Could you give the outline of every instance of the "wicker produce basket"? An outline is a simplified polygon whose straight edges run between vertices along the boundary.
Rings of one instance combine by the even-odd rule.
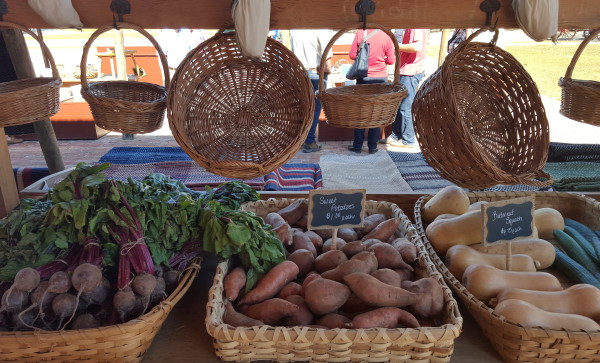
[[[231,267],[227,260],[218,265],[213,284],[209,292],[207,307],[206,327],[208,332],[214,339],[214,345],[217,356],[224,361],[243,361],[266,360],[281,362],[295,361],[320,362],[448,362],[454,349],[454,341],[461,332],[462,320],[455,301],[440,275],[433,266],[417,235],[416,231],[402,211],[394,204],[386,202],[366,201],[366,214],[385,213],[387,217],[400,217],[402,221],[397,233],[410,239],[418,248],[419,265],[425,268],[428,275],[436,278],[443,285],[445,306],[443,314],[443,324],[439,327],[425,327],[413,329],[320,329],[305,327],[260,326],[254,327],[233,327],[222,322],[226,302],[223,295],[223,279]],[[270,199],[246,204],[241,208],[252,211],[261,216],[277,211],[293,202],[293,199]]]
[[[41,77],[28,79],[24,79],[0,83],[0,127],[4,127],[20,125],[38,121],[51,116],[57,113],[60,107],[59,90],[62,83],[52,55],[50,51],[42,39],[28,29],[16,24],[8,22],[0,21],[0,28],[10,28],[19,30],[26,33],[39,43],[43,54],[50,64],[52,71],[52,77]]]
[[[547,159],[549,141],[549,127],[543,104],[536,85],[520,63],[508,53],[496,46],[497,30],[491,43],[472,42],[473,38],[486,29],[481,29],[473,34],[448,55],[441,67],[423,83],[417,93],[412,107],[416,135],[424,156],[428,163],[445,178],[463,187],[474,189],[481,189],[500,184],[524,184],[538,186],[546,186],[552,183],[550,176],[542,171]],[[546,181],[535,180],[546,177]]]
[[[269,38],[261,60],[242,56],[234,32],[219,31],[215,36],[202,43],[184,58],[174,75],[168,98],[168,114],[169,124],[176,141],[191,158],[210,172],[227,177],[246,179],[264,175],[276,169],[292,158],[301,147],[312,124],[314,109],[314,96],[309,78],[302,64],[292,52],[279,42]]]
[[[394,122],[400,103],[407,95],[406,87],[400,83],[399,68],[400,64],[399,59],[400,55],[397,41],[394,35],[389,30],[378,24],[367,24],[366,27],[370,29],[379,29],[387,34],[393,41],[397,61],[394,70],[394,81],[390,84],[365,84],[345,86],[325,89],[324,76],[326,57],[322,57],[320,66],[319,79],[319,91],[317,95],[322,105],[328,124],[336,127],[349,128],[374,128],[386,126]],[[333,45],[343,34],[357,28],[351,27],[339,31],[332,38],[322,54],[328,54]]]
[[[600,331],[582,331],[560,330],[524,327],[518,324],[507,321],[482,302],[473,296],[449,271],[435,251],[426,236],[421,216],[422,207],[431,196],[422,196],[415,205],[414,214],[418,231],[430,257],[448,284],[460,298],[466,306],[496,350],[505,362],[533,362],[537,363],[556,362],[600,362]],[[559,210],[563,216],[579,221],[594,229],[600,229],[600,203],[590,198],[577,194],[553,192],[478,192],[468,193],[471,203],[479,201],[495,201],[533,195],[535,199],[535,208],[550,207]]]
[[[133,134],[142,134],[152,132],[162,127],[166,105],[167,89],[169,87],[170,77],[169,70],[166,58],[158,42],[147,32],[139,26],[128,23],[116,23],[120,29],[134,29],[148,39],[156,49],[161,63],[164,75],[164,87],[159,85],[144,82],[119,80],[104,81],[89,83],[86,77],[81,78],[81,93],[83,97],[89,104],[95,122],[99,127],[111,131]],[[98,28],[90,37],[84,47],[80,66],[81,74],[87,74],[87,57],[94,40],[107,31],[114,30],[114,23]]]
[[[564,78],[560,77],[559,84],[562,90],[562,95],[560,113],[568,118],[593,125],[600,126],[600,82],[589,80],[575,80],[571,78],[575,66],[580,56],[587,45],[590,41],[600,34],[600,27],[590,33],[586,39],[581,43],[571,61]]]
[[[184,271],[177,287],[168,297],[157,305],[149,312],[138,318],[122,324],[89,329],[53,331],[13,332],[0,332],[0,361],[38,362],[43,361],[63,362],[74,361],[97,362],[139,362],[150,345],[167,317],[175,305],[188,290],[200,269],[200,258],[192,261],[188,268]]]

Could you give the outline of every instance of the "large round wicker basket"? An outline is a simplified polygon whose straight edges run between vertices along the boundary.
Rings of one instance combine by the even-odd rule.
[[[559,85],[562,89],[562,93],[560,113],[565,116],[573,120],[597,126],[600,126],[600,82],[589,80],[575,80],[571,78],[575,66],[580,56],[587,45],[590,41],[600,34],[600,27],[589,34],[587,38],[581,43],[571,61],[564,78],[560,78]]]
[[[546,186],[552,183],[550,176],[543,172],[549,145],[549,125],[537,87],[529,75],[516,59],[496,45],[498,30],[490,43],[472,42],[473,38],[486,29],[480,29],[448,55],[442,66],[421,85],[412,106],[416,136],[426,161],[445,178],[463,187],[474,189],[480,189],[500,184],[524,184],[536,186]]]
[[[136,30],[148,39],[156,49],[160,59],[164,75],[164,86],[143,82],[137,82],[122,80],[114,80],[89,83],[86,77],[81,78],[81,93],[83,97],[89,104],[95,122],[99,127],[111,131],[133,134],[142,134],[152,132],[160,128],[163,123],[167,92],[170,80],[169,70],[166,58],[158,42],[147,32],[139,26],[128,23],[117,23],[119,28]],[[97,29],[91,36],[84,47],[80,66],[81,74],[87,74],[87,58],[89,50],[96,38],[106,32],[114,29],[114,23]]]
[[[28,29],[16,24],[8,22],[0,21],[0,28],[10,28],[19,30],[26,33],[38,42],[44,55],[49,62],[52,70],[52,77],[42,77],[18,80],[0,83],[0,127],[15,126],[35,122],[53,115],[57,113],[60,107],[59,90],[62,83],[56,66],[54,60],[50,51],[42,39]]]
[[[386,33],[393,41],[397,61],[394,70],[394,81],[390,84],[385,83],[379,84],[363,84],[337,87],[325,89],[324,76],[326,57],[322,57],[319,71],[319,88],[318,97],[322,105],[328,124],[336,127],[349,128],[374,128],[386,126],[394,122],[400,104],[407,94],[406,86],[400,84],[399,69],[399,49],[397,41],[393,33],[381,25],[375,24],[365,24],[368,29],[379,29]],[[350,27],[339,31],[332,38],[322,54],[328,54],[336,40],[344,34],[357,27]]]
[[[246,179],[264,175],[276,169],[294,156],[304,141],[312,123],[314,108],[314,96],[310,80],[302,64],[291,51],[278,42],[268,38],[262,59],[252,59],[241,54],[235,34],[219,31],[215,36],[202,43],[185,57],[174,74],[169,93],[167,111],[170,127],[176,140],[185,152],[202,167],[213,173],[232,178]]]

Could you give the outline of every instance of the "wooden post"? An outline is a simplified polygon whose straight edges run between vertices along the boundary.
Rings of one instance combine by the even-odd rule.
[[[443,29],[442,31],[440,47],[438,59],[438,67],[442,65],[445,59],[447,53],[448,47],[448,40],[451,29]]]
[[[4,29],[2,33],[13,66],[18,79],[25,79],[38,77],[35,73],[23,34],[21,31],[13,29]],[[61,154],[59,149],[57,140],[50,120],[48,118],[41,120],[32,120],[44,157],[50,173],[55,173],[65,169]]]
[[[4,128],[0,128],[0,218],[3,218],[19,204],[19,196],[14,176]]]

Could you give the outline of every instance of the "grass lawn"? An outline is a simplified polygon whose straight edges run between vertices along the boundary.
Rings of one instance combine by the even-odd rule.
[[[560,99],[561,95],[561,89],[558,85],[558,81],[560,77],[564,77],[568,66],[580,42],[563,42],[558,45],[548,44],[517,45],[507,46],[503,49],[512,54],[524,67],[536,83],[541,94],[556,99]],[[593,42],[588,44],[578,61],[573,72],[572,78],[580,80],[589,80],[600,81],[600,43]],[[428,47],[427,54],[437,59],[439,47]]]

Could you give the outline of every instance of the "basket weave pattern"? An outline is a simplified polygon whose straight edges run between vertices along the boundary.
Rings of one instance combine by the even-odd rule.
[[[400,54],[398,44],[394,34],[379,24],[366,24],[368,29],[379,29],[387,34],[393,41],[397,61],[394,70],[394,79],[392,84],[365,84],[337,87],[325,89],[324,76],[326,57],[322,57],[319,76],[319,88],[318,97],[321,102],[328,124],[336,127],[349,128],[374,128],[386,126],[394,122],[400,104],[407,94],[406,87],[400,83],[399,71],[400,61]],[[336,40],[344,34],[356,28],[352,27],[341,30],[334,35],[323,52],[323,54],[328,54]]]
[[[291,51],[275,40],[268,39],[262,59],[244,57],[240,52],[235,34],[221,31],[190,52],[177,69],[169,91],[168,116],[170,127],[177,142],[190,157],[210,172],[227,177],[247,179],[264,175],[278,168],[294,156],[304,141],[312,123],[314,108],[314,95],[310,81],[302,64]]]
[[[51,331],[15,332],[0,332],[0,361],[38,362],[43,361],[63,362],[72,361],[97,362],[140,362],[163,323],[175,305],[190,287],[200,268],[200,259],[195,259],[184,272],[176,289],[164,300],[157,305],[149,312],[138,318],[122,324],[95,328],[76,330]]]
[[[160,128],[163,121],[167,94],[166,89],[169,85],[170,77],[166,58],[158,42],[145,30],[133,24],[125,23],[117,23],[120,28],[135,30],[146,37],[156,49],[163,68],[165,86],[142,82],[132,82],[121,80],[96,82],[89,84],[86,77],[81,78],[81,94],[88,103],[92,112],[95,122],[99,127],[111,131],[134,134],[142,134],[152,132]],[[84,47],[80,66],[81,74],[87,74],[87,58],[89,50],[96,38],[106,32],[114,29],[114,25],[110,24],[99,28],[91,35]]]
[[[429,256],[448,284],[464,303],[496,350],[506,362],[531,362],[535,363],[558,362],[600,362],[600,331],[580,331],[545,329],[537,327],[526,327],[505,320],[505,318],[494,313],[492,309],[476,298],[452,275],[435,251],[426,236],[421,216],[422,207],[431,196],[423,196],[416,202],[414,212],[417,229],[424,244]],[[600,229],[600,203],[590,198],[576,194],[553,192],[478,192],[469,194],[471,203],[484,200],[489,202],[534,195],[536,208],[550,207],[559,210],[563,216],[577,220],[594,229]]]
[[[0,21],[0,27],[16,29],[26,33],[39,43],[44,56],[49,61],[52,71],[52,77],[43,77],[18,80],[0,83],[0,127],[15,126],[29,123],[41,120],[56,114],[59,110],[60,105],[59,90],[62,83],[52,55],[50,51],[42,39],[28,29],[16,24],[8,22]]]
[[[572,79],[572,74],[575,66],[580,56],[588,43],[600,33],[600,27],[589,34],[589,36],[581,43],[571,61],[564,78],[560,78],[559,83],[562,93],[560,113],[568,118],[593,125],[600,126],[600,82],[589,80],[576,80]]]
[[[318,329],[306,327],[261,326],[251,327],[233,327],[223,323],[226,300],[223,296],[223,279],[231,267],[227,261],[220,263],[217,268],[213,285],[209,291],[209,299],[207,306],[206,329],[214,339],[214,345],[217,356],[224,361],[241,361],[270,360],[280,362],[296,361],[321,362],[448,362],[454,349],[454,341],[460,333],[462,324],[457,305],[443,279],[433,266],[410,221],[396,205],[386,202],[366,201],[366,214],[383,213],[388,217],[397,217],[402,219],[399,232],[417,245],[419,265],[427,270],[427,275],[436,278],[443,286],[445,303],[443,315],[443,325],[439,327],[431,327],[395,329]],[[277,211],[293,202],[293,199],[270,199],[245,204],[242,209],[253,211],[260,216]]]
[[[442,66],[423,83],[417,93],[412,107],[416,135],[424,156],[428,163],[445,178],[461,186],[473,189],[481,189],[498,184],[524,184],[538,186],[546,186],[552,183],[550,176],[543,172],[549,144],[549,127],[544,108],[537,87],[531,78],[515,58],[495,45],[496,35],[491,43],[480,43],[470,41],[483,30],[479,30],[448,55]],[[549,179],[545,181],[534,180],[541,177]]]

